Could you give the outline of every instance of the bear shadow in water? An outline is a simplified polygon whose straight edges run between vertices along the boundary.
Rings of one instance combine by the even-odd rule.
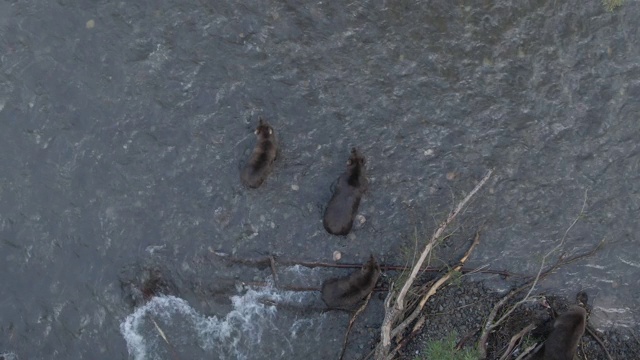
[[[178,292],[178,288],[173,282],[165,277],[162,270],[159,267],[136,266],[125,270],[120,276],[120,283],[124,299],[128,304],[134,308],[145,304],[155,296],[162,295],[170,295],[179,296]]]

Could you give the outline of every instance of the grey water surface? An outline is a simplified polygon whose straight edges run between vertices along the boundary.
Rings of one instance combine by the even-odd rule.
[[[319,294],[245,285],[272,281],[270,268],[232,265],[213,252],[260,258],[271,253],[287,259],[330,262],[337,249],[345,262],[364,262],[372,252],[384,263],[403,263],[402,250],[412,246],[414,232],[427,237],[457,201],[492,167],[496,173],[463,214],[451,240],[450,253],[462,252],[473,233],[482,227],[482,240],[469,265],[533,274],[546,253],[561,241],[568,256],[589,250],[605,238],[606,244],[596,255],[569,265],[541,283],[539,290],[570,296],[584,288],[591,296],[597,328],[639,327],[640,257],[638,234],[640,209],[640,2],[629,0],[616,12],[607,12],[600,1],[288,1],[81,1],[0,1],[0,355],[22,359],[160,359],[236,358],[259,359],[337,359],[349,315],[323,311]],[[353,145],[366,156],[370,185],[358,211],[367,220],[348,237],[329,236],[321,225],[323,209]],[[282,147],[273,172],[260,189],[249,190],[240,185],[239,170],[254,144],[252,131],[261,115],[277,131]],[[159,268],[175,291],[135,309],[126,297],[126,284],[139,279],[146,268]],[[381,321],[381,300],[375,296],[357,330],[348,356],[367,353]],[[344,271],[280,266],[281,282],[312,287]],[[494,277],[485,278],[499,290],[511,284]]]

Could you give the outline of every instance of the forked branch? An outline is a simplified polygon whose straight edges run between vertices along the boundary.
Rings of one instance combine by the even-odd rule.
[[[381,329],[381,341],[377,346],[375,355],[376,359],[387,359],[391,343],[391,329],[393,325],[404,312],[406,294],[413,284],[427,257],[444,233],[448,225],[455,220],[458,215],[465,207],[470,200],[484,185],[492,175],[493,170],[490,170],[473,189],[454,209],[443,223],[439,226],[425,246],[420,256],[417,261],[413,266],[409,277],[403,285],[394,302],[385,307],[385,315]],[[390,297],[393,292],[393,288],[390,288]]]

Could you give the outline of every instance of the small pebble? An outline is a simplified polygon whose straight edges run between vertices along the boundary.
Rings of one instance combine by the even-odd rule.
[[[366,221],[366,217],[360,214],[357,214],[355,218],[355,225],[356,229],[358,229],[362,228],[362,227]]]
[[[447,180],[451,180],[450,181],[455,179],[457,175],[455,172],[450,172],[446,174],[446,175]]]
[[[299,186],[295,184],[293,184],[292,186],[291,184],[291,188],[293,191],[297,191],[299,190]]]
[[[337,250],[333,252],[333,260],[336,261],[337,261],[341,259],[341,255],[340,251],[337,251]]]
[[[91,29],[94,28],[95,24],[95,21],[93,19],[86,21],[86,27],[87,29]]]

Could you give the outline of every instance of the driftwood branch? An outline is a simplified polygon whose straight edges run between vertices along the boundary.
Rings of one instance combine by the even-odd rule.
[[[377,346],[375,355],[376,359],[387,359],[391,342],[391,329],[393,325],[398,319],[399,315],[403,313],[405,297],[409,289],[413,284],[428,255],[435,246],[444,233],[447,227],[457,216],[464,208],[470,200],[483,186],[488,180],[493,173],[491,169],[474,188],[454,209],[443,223],[438,228],[427,243],[416,263],[413,267],[408,279],[403,285],[393,305],[385,307],[385,315],[381,329],[381,341]]]
[[[407,292],[412,285],[426,258],[436,244],[438,240],[443,234],[447,227],[457,216],[471,199],[489,179],[492,173],[491,169],[476,186],[456,207],[450,214],[446,220],[440,226],[435,232],[430,240],[424,249],[415,265],[413,267],[408,280],[406,281],[401,289],[395,302],[395,308],[398,310],[403,310],[404,306],[404,298]]]
[[[413,311],[410,315],[391,331],[391,337],[395,338],[401,335],[404,330],[420,315],[425,305],[429,298],[436,294],[437,290],[441,287],[454,276],[468,259],[475,248],[479,243],[480,234],[477,232],[471,245],[467,251],[460,260],[458,265],[456,266],[431,285],[426,293],[422,297]],[[399,344],[389,353],[388,358],[393,358],[397,352],[405,346],[411,338],[418,334],[426,322],[426,315],[422,315],[414,325],[409,336],[404,339],[395,341]]]
[[[426,293],[422,297],[416,308],[414,310],[402,323],[394,328],[391,333],[391,337],[394,338],[403,331],[411,323],[416,319],[424,307],[429,298],[435,294],[439,288],[449,280],[461,267],[467,260],[474,249],[479,243],[479,233],[476,233],[474,241],[463,257],[461,259],[459,264],[435,282]]]

